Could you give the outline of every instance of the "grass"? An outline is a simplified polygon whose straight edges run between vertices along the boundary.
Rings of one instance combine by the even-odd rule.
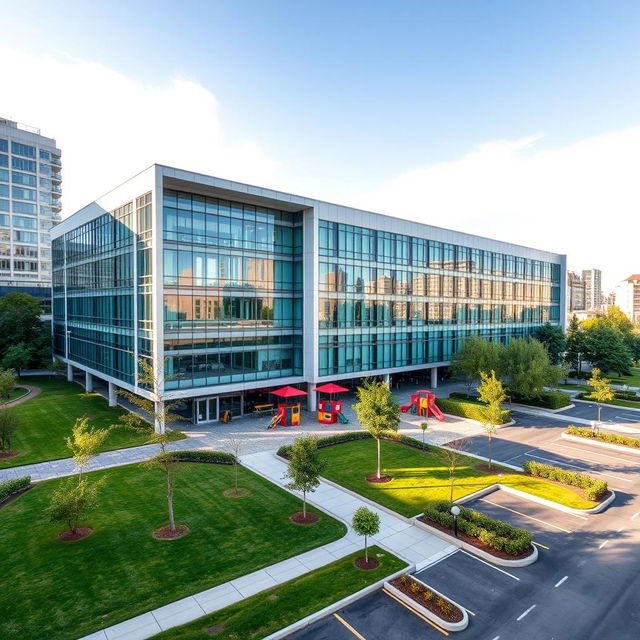
[[[587,384],[582,385],[574,384],[560,384],[555,386],[560,389],[566,389],[582,391],[588,390],[591,388],[586,385]]]
[[[622,385],[626,384],[630,386],[640,387],[640,368],[631,368],[632,375],[626,375],[620,376],[612,373],[606,377],[609,377],[612,383]]]
[[[236,638],[244,640],[259,640],[381,579],[398,571],[407,566],[402,560],[373,545],[369,550],[371,554],[384,553],[384,557],[379,558],[381,565],[374,571],[360,571],[353,566],[353,560],[364,553],[357,552],[276,587],[272,588],[192,622],[154,636],[155,640],[202,640],[213,637],[206,631],[211,626],[224,625],[220,638]]]
[[[302,501],[244,468],[240,468],[240,484],[252,493],[240,499],[224,498],[223,491],[234,486],[234,468],[224,465],[184,463],[177,469],[175,493],[176,520],[189,526],[190,534],[175,541],[158,541],[150,533],[167,522],[163,475],[136,465],[90,473],[91,479],[105,478],[97,509],[80,523],[94,527],[93,535],[77,542],[61,543],[56,536],[65,527],[47,522],[43,513],[59,480],[43,482],[0,510],[0,575],[4,576],[0,604],[0,637],[4,640],[71,640],[340,538],[346,527],[323,513],[318,523],[309,527],[292,524],[287,516],[301,509]]]
[[[365,477],[375,471],[376,445],[375,440],[360,440],[322,449],[321,456],[328,461],[325,477],[405,516],[412,517],[422,512],[426,504],[436,501],[449,499],[450,483],[444,455],[436,449],[426,452],[388,441],[382,441],[382,461],[385,473],[394,477],[391,482],[380,484],[366,482]],[[455,476],[454,500],[497,482],[574,508],[591,508],[595,503],[584,499],[573,490],[536,478],[523,475],[494,465],[497,471],[494,475],[482,472],[476,467],[487,463],[467,456],[461,456],[459,466]],[[497,476],[502,470],[505,475]]]
[[[10,393],[8,398],[4,400],[0,403],[0,406],[18,399],[28,394],[28,390],[24,388],[20,387],[15,387]]]
[[[12,449],[17,450],[18,454],[0,462],[0,468],[27,464],[69,457],[70,453],[65,441],[78,417],[89,416],[92,427],[103,428],[117,422],[123,410],[117,407],[110,408],[104,398],[97,393],[85,394],[79,385],[60,379],[54,379],[47,377],[28,378],[27,383],[42,388],[42,393],[11,408],[18,418],[20,425],[13,442]],[[146,437],[131,430],[118,428],[111,431],[101,447],[101,451],[111,450],[145,444]]]
[[[610,405],[624,407],[640,409],[640,397],[638,402],[630,401],[616,398],[614,399],[602,404],[606,406]],[[594,399],[590,398],[588,393],[582,393],[584,394],[579,394],[578,399],[583,400],[590,402],[596,402]]]

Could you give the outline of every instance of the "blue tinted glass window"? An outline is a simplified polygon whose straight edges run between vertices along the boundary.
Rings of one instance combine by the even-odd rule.
[[[0,211],[7,211],[7,213],[10,209],[10,200],[0,199]]]
[[[36,162],[32,160],[28,160],[23,158],[12,156],[12,168],[25,171],[36,172]]]
[[[36,176],[15,171],[12,171],[12,183],[19,184],[27,186],[31,186],[35,187],[37,184]]]
[[[0,153],[0,166],[8,167],[8,155]]]
[[[5,139],[0,139],[0,151],[8,152],[8,141]]]
[[[36,147],[16,142],[12,142],[11,147],[12,154],[17,155],[23,156],[31,158],[36,158]]]
[[[35,215],[37,212],[36,205],[30,203],[13,201],[13,209],[14,213],[22,213],[31,214]]]

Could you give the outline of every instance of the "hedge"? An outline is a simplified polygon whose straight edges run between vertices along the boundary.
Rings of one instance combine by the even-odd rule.
[[[510,394],[512,402],[524,404],[532,406],[550,409],[558,409],[570,405],[571,401],[569,394],[561,391],[542,391],[531,397],[525,397],[517,394],[511,393]]]
[[[614,399],[622,400],[626,402],[632,402],[640,404],[640,397],[631,392],[617,391],[614,394]],[[576,398],[593,402],[597,402],[591,395],[590,393],[583,392],[576,395]],[[601,404],[607,404],[606,402]]]
[[[461,400],[455,397],[443,398],[436,398],[436,404],[442,412],[458,416],[472,419],[480,422],[484,422],[482,411],[484,405],[480,403],[468,400]],[[497,424],[505,424],[511,420],[511,415],[510,411],[505,409],[501,411],[502,421]]]
[[[515,527],[505,522],[491,518],[480,512],[460,506],[460,513],[457,519],[457,527],[460,532],[478,539],[493,548],[515,556],[520,554],[531,548],[532,534],[527,530]],[[438,501],[425,508],[424,517],[450,529],[454,529],[454,517],[450,512],[451,504],[446,501]]]
[[[198,462],[216,464],[223,464],[230,465],[235,463],[236,459],[233,454],[225,452],[205,450],[185,450],[181,451],[168,451],[165,455],[175,460],[182,462]]]
[[[323,448],[340,444],[347,442],[374,438],[369,432],[365,430],[360,431],[347,432],[320,438],[318,438],[318,448]],[[414,448],[427,451],[431,448],[429,445],[409,436],[393,432],[390,432],[381,439],[401,443]],[[283,445],[277,451],[277,455],[283,458],[288,459],[291,448],[291,445]]]
[[[578,427],[570,425],[567,430],[568,434],[580,437],[593,439],[614,444],[636,448],[640,448],[640,439],[630,437],[606,432],[594,432],[591,428],[585,427]]]
[[[606,481],[595,479],[589,476],[550,465],[540,463],[533,461],[524,461],[523,468],[525,472],[537,477],[544,478],[559,482],[565,484],[578,487],[584,489],[585,497],[589,500],[596,501],[603,497],[608,491],[608,485]]]
[[[6,481],[0,483],[0,502],[2,502],[12,495],[13,495],[27,488],[31,483],[31,477],[29,476],[22,477]]]

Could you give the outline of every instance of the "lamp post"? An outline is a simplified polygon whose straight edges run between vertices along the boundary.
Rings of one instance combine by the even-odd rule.
[[[450,511],[454,518],[454,536],[457,537],[457,518],[460,514],[460,510],[459,506],[455,505],[453,505]]]

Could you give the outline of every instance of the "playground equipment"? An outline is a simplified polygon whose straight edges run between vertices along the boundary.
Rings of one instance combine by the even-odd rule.
[[[338,422],[344,424],[348,424],[349,420],[342,412],[342,402],[333,399],[334,394],[345,392],[349,390],[333,383],[329,383],[316,388],[316,392],[329,394],[329,399],[318,400],[317,421],[323,424],[332,424]]]
[[[429,417],[430,414],[434,415],[439,421],[444,421],[445,417],[435,403],[436,395],[427,390],[419,390],[417,393],[410,395],[410,404],[401,406],[401,411],[404,413],[410,412],[421,417]]]
[[[290,386],[287,386],[270,393],[283,399],[285,401],[278,404],[276,414],[271,420],[267,428],[272,429],[279,425],[284,426],[297,426],[300,422],[300,402],[295,402],[291,404],[288,401],[290,398],[307,395],[305,391],[300,390]]]

